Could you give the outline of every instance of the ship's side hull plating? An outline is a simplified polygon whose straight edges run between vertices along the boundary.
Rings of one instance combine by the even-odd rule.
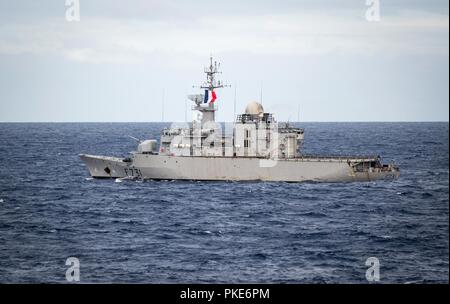
[[[182,157],[146,154],[136,154],[129,161],[119,158],[88,155],[79,155],[86,164],[92,177],[102,178],[122,178],[126,177],[143,179],[170,180],[174,179],[189,180],[218,180],[241,181],[250,180],[273,181],[300,182],[304,181],[333,182],[367,181],[390,178],[395,178],[399,177],[399,171],[394,168],[383,170],[376,168],[372,168],[359,172],[353,169],[351,164],[361,160],[355,159],[325,158],[303,158],[272,160],[252,157]]]

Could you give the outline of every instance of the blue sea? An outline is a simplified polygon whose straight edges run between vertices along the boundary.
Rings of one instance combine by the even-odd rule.
[[[394,161],[402,168],[399,180],[356,183],[213,182],[177,181],[123,181],[90,179],[87,170],[78,157],[79,153],[125,156],[137,146],[127,135],[143,138],[158,138],[164,123],[0,123],[0,283],[41,282],[66,283],[66,258],[75,256],[80,262],[80,282],[88,283],[366,283],[366,259],[376,257],[380,263],[380,283],[448,283],[449,277],[449,123],[298,123],[305,131],[305,154],[380,154],[386,162]]]

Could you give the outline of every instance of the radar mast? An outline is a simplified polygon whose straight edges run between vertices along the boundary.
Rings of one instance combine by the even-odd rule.
[[[204,94],[190,95],[187,97],[191,100],[195,102],[195,104],[192,109],[201,113],[201,120],[202,124],[211,121],[215,122],[215,112],[217,109],[214,105],[216,97],[216,94],[214,90],[219,88],[230,87],[229,85],[224,85],[222,81],[216,79],[216,74],[221,74],[220,67],[220,63],[213,61],[213,57],[210,56],[210,65],[204,68],[204,72],[206,75],[206,81],[201,85],[196,87],[205,90]]]
[[[223,84],[220,80],[216,81],[215,76],[217,74],[221,74],[221,70],[219,72],[220,64],[215,61],[213,63],[213,59],[211,55],[210,59],[210,63],[209,67],[205,67],[204,70],[205,75],[206,73],[207,80],[200,87],[200,88],[205,89],[212,91],[217,88],[222,88],[227,86],[229,85],[223,85]]]

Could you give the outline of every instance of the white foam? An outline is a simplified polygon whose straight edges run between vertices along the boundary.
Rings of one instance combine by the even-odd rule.
[[[116,178],[115,181],[117,183],[121,183],[122,181],[122,179],[120,178]]]
[[[4,200],[2,199],[0,199],[0,203],[4,203]]]

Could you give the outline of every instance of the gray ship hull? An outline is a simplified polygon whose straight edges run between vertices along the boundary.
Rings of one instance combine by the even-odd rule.
[[[378,167],[368,167],[357,171],[353,165],[364,163],[375,163],[378,159],[367,157],[301,157],[290,159],[271,160],[254,157],[211,157],[173,156],[153,154],[141,154],[137,153],[130,159],[80,154],[80,157],[86,164],[92,177],[99,178],[130,178],[164,180],[214,180],[237,181],[274,181],[297,182],[311,181],[318,182],[338,182],[371,181],[381,179],[392,179],[399,177],[399,169],[390,166]]]

